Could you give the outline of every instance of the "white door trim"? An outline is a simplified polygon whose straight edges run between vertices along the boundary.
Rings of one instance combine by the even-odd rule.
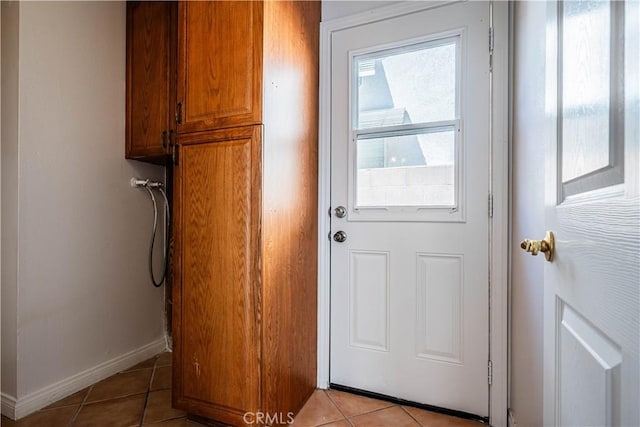
[[[507,367],[508,295],[507,291],[508,225],[508,91],[508,2],[494,2],[493,7],[494,45],[493,62],[493,106],[492,125],[493,131],[492,152],[493,166],[492,170],[493,188],[493,225],[491,231],[491,267],[490,320],[491,324],[490,343],[493,377],[490,393],[490,424],[497,426],[507,426]],[[330,334],[330,218],[328,214],[330,206],[331,131],[331,37],[334,32],[419,11],[440,7],[453,1],[408,1],[321,23],[320,32],[319,152],[318,211],[318,230],[319,234],[318,255],[318,324],[317,387],[325,389],[329,387]],[[479,249],[484,246],[479,241]]]

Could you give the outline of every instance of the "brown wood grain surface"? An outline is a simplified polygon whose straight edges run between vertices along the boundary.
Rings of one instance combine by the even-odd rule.
[[[127,87],[126,110],[126,158],[163,162],[163,155],[168,152],[169,131],[173,129],[172,114],[175,89],[172,83],[172,60],[175,43],[176,3],[172,2],[127,2]],[[163,132],[167,132],[165,139],[167,146],[163,147]]]
[[[176,248],[174,302],[174,405],[191,413],[233,425],[244,425],[244,411],[260,411],[277,416],[286,423],[288,412],[298,412],[316,385],[317,251],[318,57],[320,2],[270,1],[258,2],[179,3],[179,36],[178,101],[183,100],[183,123],[179,128],[179,162],[175,169],[175,198],[174,235]],[[234,87],[220,88],[220,72]]]
[[[257,1],[180,1],[178,16],[178,102],[182,104],[182,123],[178,129],[182,133],[260,123],[261,119],[262,65],[262,3]]]
[[[268,413],[297,412],[316,387],[317,322],[317,233],[318,71],[318,57],[320,2],[306,1],[270,1],[265,3],[264,111],[263,202],[263,327],[263,406]]]
[[[179,234],[176,262],[180,264],[177,270],[174,294],[175,347],[180,351],[176,353],[174,398],[178,406],[189,409],[196,413],[223,421],[236,423],[246,411],[258,411],[260,403],[260,324],[259,320],[260,276],[257,267],[260,212],[260,184],[261,132],[259,126],[242,129],[238,132],[212,132],[202,135],[200,141],[180,146],[180,164],[175,168],[176,186],[177,225],[176,230]]]

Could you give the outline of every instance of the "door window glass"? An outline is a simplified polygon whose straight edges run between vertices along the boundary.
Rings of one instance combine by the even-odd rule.
[[[457,38],[440,41],[371,54],[356,58],[355,63],[358,74],[358,89],[357,100],[358,106],[357,129],[388,126],[410,123],[421,123],[455,119],[457,106],[456,85],[456,62]]]
[[[353,63],[353,127],[355,154],[352,164],[355,168],[355,208],[398,207],[442,207],[451,208],[457,206],[457,180],[460,110],[459,100],[460,38],[456,36],[354,56]]]
[[[455,176],[454,171],[455,149],[455,129],[450,126],[437,129],[424,129],[417,132],[403,135],[399,134],[368,135],[357,140],[357,206],[414,206],[418,205],[451,206],[455,205]]]
[[[613,2],[599,1],[567,1],[559,3],[559,43],[559,112],[560,121],[559,132],[559,169],[563,192],[561,200],[571,195],[608,186],[622,182],[622,114],[617,107],[623,98],[622,91],[623,76],[617,74],[621,72],[622,44],[616,35],[622,23],[617,16],[618,5]]]

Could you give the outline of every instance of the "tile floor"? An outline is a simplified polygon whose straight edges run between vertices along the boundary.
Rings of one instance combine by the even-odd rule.
[[[295,427],[314,427],[318,426],[329,427],[465,427],[482,427],[486,424],[435,413],[411,407],[397,405],[384,401],[373,399],[333,390],[316,390],[296,417],[294,423]]]
[[[197,427],[202,425],[186,419],[186,413],[171,408],[171,353],[162,353],[131,368],[95,384],[16,422],[4,417],[0,420],[2,427],[131,427],[135,426],[178,427]],[[297,416],[293,424],[298,427],[314,427],[318,426],[333,427],[402,427],[406,426],[425,427],[478,427],[482,424],[412,408],[332,390],[316,390]]]
[[[1,427],[129,427],[136,426],[181,427],[196,427],[202,425],[186,420],[185,413],[171,408],[171,353],[162,353],[133,367],[97,383],[88,388],[56,402],[41,410],[16,422],[2,416]]]

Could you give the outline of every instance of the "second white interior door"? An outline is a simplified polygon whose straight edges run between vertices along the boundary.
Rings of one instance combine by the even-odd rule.
[[[335,32],[332,37],[331,130],[331,229],[331,383],[488,417],[488,275],[489,115],[489,53],[488,49],[489,3],[466,1]],[[345,207],[344,216],[335,214],[336,207]]]

